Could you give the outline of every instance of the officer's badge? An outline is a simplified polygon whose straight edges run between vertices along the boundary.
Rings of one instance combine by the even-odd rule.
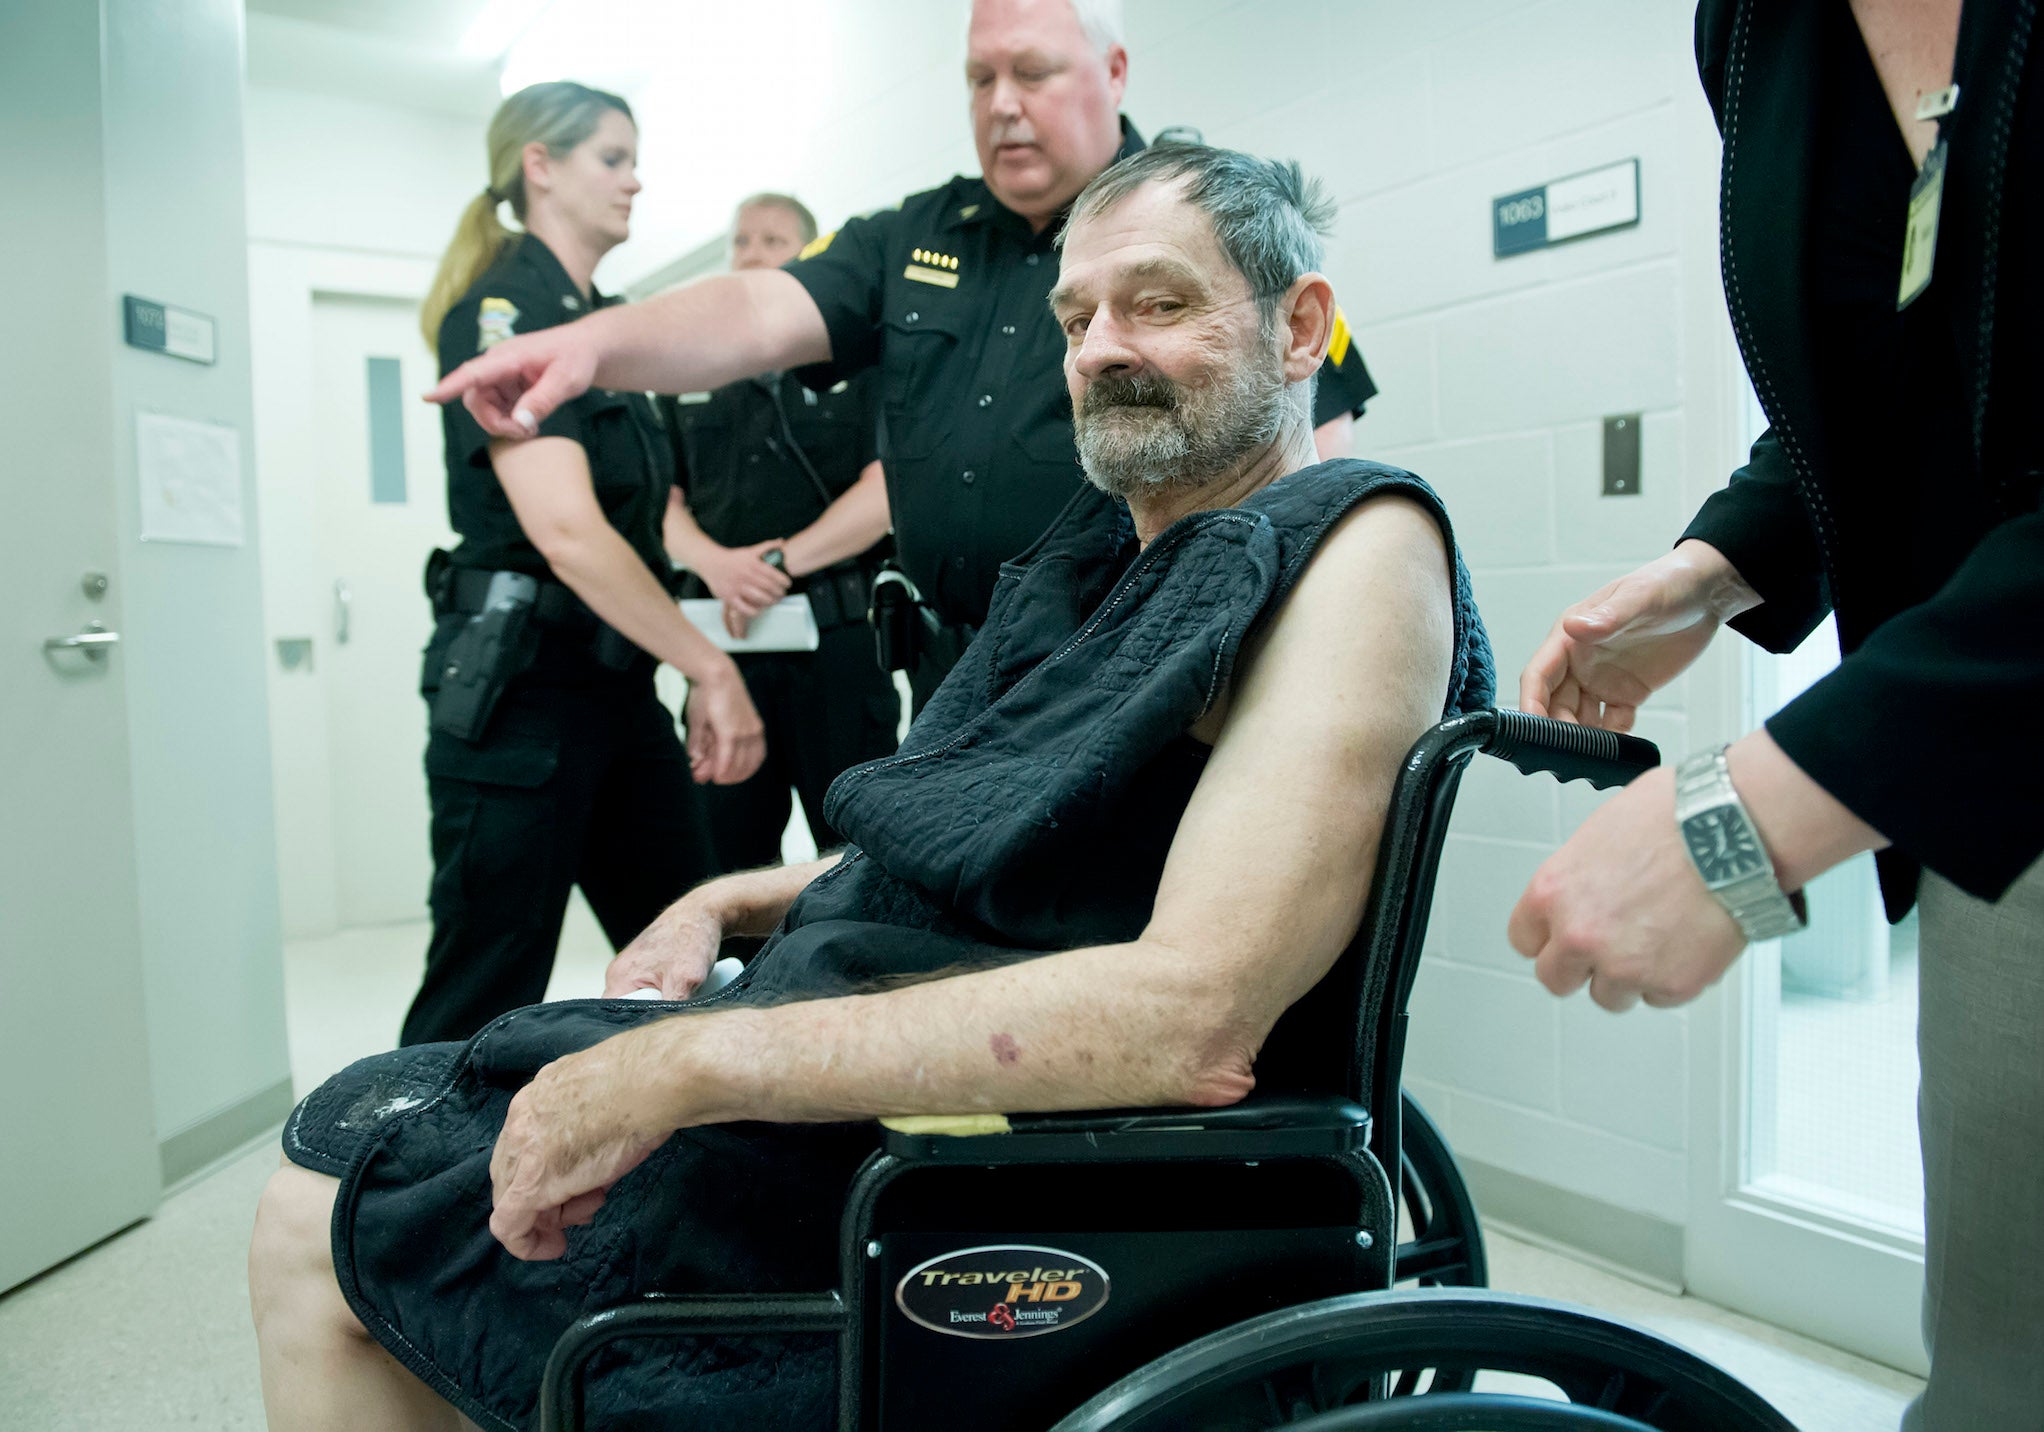
[[[798,259],[803,260],[812,258],[826,251],[835,237],[836,229],[822,234],[805,245],[798,253]]]
[[[912,251],[912,261],[904,269],[903,278],[948,288],[956,288],[959,282],[959,261],[956,257],[929,249],[917,248]]]
[[[519,310],[509,300],[487,296],[481,302],[478,320],[478,351],[483,351],[513,336],[515,322],[519,316]]]

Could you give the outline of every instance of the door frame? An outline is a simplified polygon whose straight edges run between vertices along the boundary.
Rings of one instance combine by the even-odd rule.
[[[258,239],[249,244],[258,527],[264,555],[262,591],[277,830],[280,896],[286,940],[326,936],[339,928],[333,824],[329,723],[323,665],[331,614],[323,587],[304,579],[322,560],[314,511],[317,499],[313,364],[314,304],[322,296],[419,303],[430,288],[438,260],[418,255],[337,249]],[[314,636],[312,670],[286,671],[278,657],[280,639]]]
[[[1747,1133],[1766,1072],[1755,1073],[1754,1054],[1772,1050],[1772,1022],[1781,981],[1778,941],[1752,947],[1731,966],[1714,995],[1692,1006],[1689,1138],[1690,1195],[1685,1228],[1685,1284],[1697,1296],[1917,1376],[1929,1371],[1920,1325],[1923,1259],[1921,1238],[1852,1219],[1786,1187],[1755,1180]],[[1759,651],[1734,637],[1689,674],[1693,729],[1699,746],[1734,739],[1752,729],[1753,664]],[[1708,470],[1723,474],[1739,468],[1765,422],[1735,345],[1725,344],[1727,396],[1715,434],[1718,459]]]

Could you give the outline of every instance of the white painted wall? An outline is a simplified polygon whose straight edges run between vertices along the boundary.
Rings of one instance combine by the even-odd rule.
[[[321,682],[333,632],[332,598],[321,580],[314,480],[323,436],[313,419],[313,303],[315,293],[422,298],[462,208],[484,182],[486,112],[468,117],[252,83],[248,87],[248,267],[253,325],[256,476],[265,559],[263,597],[282,921],[290,939],[331,933],[337,925],[327,698]],[[313,638],[314,668],[286,671],[275,655],[278,638]],[[421,598],[421,645],[427,627]]]
[[[231,1147],[289,1109],[259,609],[259,541],[230,549],[141,541],[133,422],[138,411],[159,412],[251,429],[250,364],[242,176],[241,7],[237,0],[194,0],[172,8],[142,0],[104,0],[102,8],[108,293],[99,321],[117,327],[121,293],[135,293],[206,313],[217,322],[218,363],[200,366],[121,346],[112,358],[121,583],[145,981],[158,1137],[166,1141],[259,1102],[261,1118],[225,1141]],[[256,533],[253,486],[244,482],[246,529]]]

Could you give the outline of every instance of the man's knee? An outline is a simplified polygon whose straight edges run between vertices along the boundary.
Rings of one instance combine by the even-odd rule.
[[[339,1180],[286,1162],[272,1175],[259,1199],[249,1253],[249,1270],[252,1310],[259,1327],[272,1315],[287,1308],[300,1315],[311,1312],[359,1333],[360,1327],[340,1293],[331,1258],[331,1218]]]

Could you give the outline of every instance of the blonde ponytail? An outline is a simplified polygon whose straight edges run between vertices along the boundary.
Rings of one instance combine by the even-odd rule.
[[[420,312],[420,327],[429,347],[438,349],[440,327],[447,314],[521,233],[503,225],[498,216],[498,204],[508,203],[522,224],[526,208],[523,157],[527,144],[540,142],[557,158],[593,135],[605,110],[616,110],[632,120],[630,106],[620,96],[572,82],[556,81],[527,86],[507,98],[495,112],[487,133],[490,186],[464,209]]]
[[[420,327],[429,347],[437,350],[440,326],[451,309],[484,272],[488,270],[517,235],[501,223],[497,216],[498,199],[489,190],[477,196],[463,213],[420,310]]]

